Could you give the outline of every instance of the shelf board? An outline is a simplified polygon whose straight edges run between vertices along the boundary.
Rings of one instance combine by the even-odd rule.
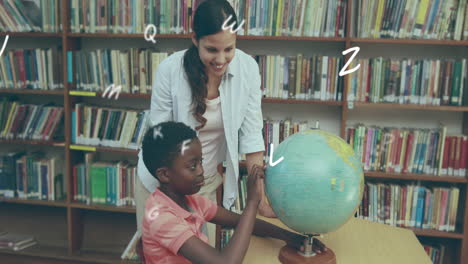
[[[66,36],[73,38],[84,38],[82,37],[91,38],[126,38],[135,39],[140,38],[144,40],[144,33],[131,33],[133,34],[125,33],[67,33]],[[190,39],[192,35],[188,34],[158,34],[154,37],[157,42],[157,39]]]
[[[408,180],[429,181],[440,182],[463,183],[468,183],[468,179],[464,177],[439,176],[434,175],[420,174],[408,174],[396,173],[392,173],[373,171],[369,171],[364,173],[365,177],[371,178],[390,179]]]
[[[0,32],[0,36],[4,36],[8,35],[11,37],[35,37],[33,38],[40,37],[46,38],[54,37],[59,38],[63,36],[63,33],[52,33],[34,32]]]
[[[364,172],[365,177],[368,178],[392,179],[405,180],[412,180],[429,181],[440,182],[461,183],[468,183],[468,179],[461,177],[441,176],[422,174],[410,174],[392,173],[372,171],[367,171],[369,172]],[[246,169],[246,161],[239,161],[239,167]]]
[[[358,102],[354,102],[354,108],[370,108],[379,109],[377,108],[384,109],[390,108],[393,109],[399,109],[422,110],[426,110],[443,111],[464,112],[468,112],[468,107],[466,106],[440,106],[424,105],[408,104],[386,103],[378,103]]]
[[[63,147],[65,146],[65,142],[55,141],[47,141],[33,140],[29,140],[11,139],[13,140],[5,139],[0,139],[0,144],[8,144],[27,145],[41,145],[59,147]]]
[[[128,154],[136,155],[138,154],[138,150],[129,149],[121,148],[104,147],[98,146],[92,146],[76,144],[72,144],[70,147],[71,150],[85,151],[98,152],[106,152]]]
[[[414,235],[420,236],[433,237],[442,238],[461,239],[463,239],[465,234],[453,232],[448,232],[433,230],[429,230],[417,228],[406,228],[411,230],[416,234]]]
[[[23,204],[32,205],[48,206],[55,207],[67,207],[67,203],[64,201],[57,201],[39,200],[25,199],[7,198],[0,198],[0,203],[4,202],[7,203]]]
[[[333,37],[314,37],[292,36],[265,36],[243,35],[238,35],[236,39],[243,40],[271,40],[304,41],[308,41],[325,42],[323,41],[332,42],[341,42],[345,43],[346,38]],[[78,38],[86,37],[93,38],[139,38],[144,39],[144,33],[135,33],[131,34],[125,33],[67,33],[67,37]],[[190,39],[192,35],[190,34],[158,34],[154,37],[157,42],[157,39]]]
[[[277,40],[298,41],[306,41],[327,42],[341,42],[345,43],[346,42],[346,38],[334,37],[319,37],[297,36],[265,36],[243,35],[239,35],[238,34],[237,39],[242,40]]]
[[[72,90],[74,91],[69,91],[70,96],[85,97],[97,97],[102,98],[102,96],[103,92],[96,92],[84,91]],[[119,95],[119,99],[122,98],[136,98],[151,99],[151,94],[135,93],[136,94],[126,93],[120,93]],[[115,99],[115,93],[114,95],[109,99]],[[105,98],[108,100],[109,98]],[[105,100],[104,97],[103,100]]]
[[[0,89],[0,94],[25,94],[44,95],[56,95],[63,96],[64,94],[64,90],[43,90],[23,89]]]
[[[72,208],[76,208],[90,210],[104,211],[115,212],[128,213],[132,214],[137,212],[135,207],[127,206],[123,206],[117,207],[119,206],[105,205],[101,205],[95,204],[89,205],[77,202],[70,203]]]
[[[286,99],[274,98],[262,98],[262,103],[272,103],[295,104],[306,104],[325,105],[342,106],[343,102],[339,101],[331,101],[309,100]],[[98,92],[78,91],[74,90],[69,92],[70,96],[97,97],[102,98],[103,92]],[[118,98],[132,98],[151,99],[151,93],[147,94],[138,93],[134,94],[126,93],[120,93]],[[114,96],[110,99],[115,99],[115,94]]]
[[[341,106],[343,105],[343,102],[339,101],[330,101],[310,100],[302,100],[290,99],[270,98],[262,98],[262,103],[273,103],[292,104],[307,104],[322,105]]]
[[[422,45],[431,45],[454,46],[468,46],[468,41],[443,40],[434,40],[412,39],[388,39],[382,38],[378,39],[368,38],[349,38],[352,43],[371,43],[394,44],[399,44]]]
[[[1,254],[17,256],[23,256],[58,260],[65,261],[73,261],[90,263],[109,264],[113,264],[117,263],[122,264],[136,264],[140,262],[128,260],[121,260],[119,254],[115,253],[101,253],[88,251],[84,251],[78,252],[72,255],[68,254],[68,250],[64,247],[60,247],[48,246],[38,244],[33,246],[29,248],[18,251],[14,251],[10,250],[0,249],[0,257]]]
[[[117,263],[122,264],[138,264],[141,262],[129,260],[124,260],[120,259],[121,253],[102,252],[87,250],[83,250],[73,255],[75,258],[81,260],[90,260],[97,263],[106,263],[113,264]]]

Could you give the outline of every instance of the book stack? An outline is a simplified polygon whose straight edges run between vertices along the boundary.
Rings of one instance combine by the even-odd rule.
[[[175,34],[188,33],[191,27],[192,5],[195,6],[197,0],[177,0],[165,1],[157,0],[135,1],[94,0],[70,0],[70,12],[71,32],[100,33],[143,33],[147,24],[155,24],[158,34]]]
[[[442,264],[444,263],[445,251],[445,246],[441,244],[433,245],[423,244],[424,249],[430,258],[433,264]]]
[[[255,1],[245,1],[244,5],[247,5],[246,13],[247,35],[280,36],[299,36],[322,37],[344,37],[347,5],[347,0],[318,0],[314,1],[298,0],[259,0]]]
[[[460,191],[460,189],[455,187],[449,188],[436,187],[432,188],[412,184],[406,185],[375,183],[367,183],[364,188],[363,199],[360,207],[358,211],[358,217],[368,220],[399,227],[422,228],[450,232],[455,231]]]
[[[352,34],[354,36],[364,38],[406,38],[425,39],[448,40],[468,40],[468,9],[466,0],[442,1],[444,0],[426,0],[414,1],[410,0],[396,1],[380,1],[359,0],[353,1],[352,16],[353,21]]]
[[[48,141],[56,138],[55,135],[59,136],[64,134],[59,132],[63,127],[63,107],[53,106],[49,104],[44,105],[24,104],[19,101],[10,101],[6,98],[0,101],[0,139],[43,140]]]
[[[150,93],[152,89],[153,77],[152,73],[156,72],[159,65],[168,55],[167,53],[154,52],[150,50],[137,49],[121,50],[98,50],[89,51],[79,51],[73,52],[76,70],[75,72],[76,80],[76,90],[99,92],[103,92],[109,85],[122,86],[122,93]]]
[[[338,57],[322,56],[304,57],[301,53],[296,56],[285,57],[283,56],[254,56],[259,65],[262,79],[262,89],[264,97],[288,99],[313,100],[330,101],[328,100],[341,101],[343,92],[344,83],[343,78],[339,78],[339,73],[343,65],[343,59]]]
[[[65,187],[63,173],[63,166],[62,157],[46,157],[42,152],[36,152],[29,154],[22,152],[12,152],[5,155],[0,155],[0,197],[10,198],[31,199],[55,201],[65,199]]]
[[[133,236],[131,240],[125,249],[121,256],[121,259],[124,260],[140,261],[140,258],[137,251],[137,247],[139,243],[139,240],[141,240],[141,236],[137,231]]]
[[[285,120],[263,120],[263,136],[265,143],[265,157],[269,157],[271,150],[271,144],[276,147],[284,140],[289,136],[298,132],[303,131],[309,129],[309,125],[307,121],[301,121],[299,122],[290,120],[289,118]]]
[[[230,228],[222,228],[221,231],[221,236],[220,247],[222,248],[226,247],[234,233],[234,229]]]
[[[75,105],[75,109],[72,113],[72,142],[78,144],[134,149],[135,150],[139,148],[147,125],[146,119],[149,113],[149,110],[142,111],[121,109],[105,108],[79,103]]]
[[[62,52],[56,48],[38,49],[32,49],[10,50],[5,52],[0,60],[0,88],[21,89],[52,90],[63,89],[62,75],[63,76],[61,64],[62,60]]]
[[[447,131],[446,126],[436,130],[424,129],[396,128],[388,128],[370,127],[363,125],[357,125],[356,128],[347,128],[347,141],[354,149],[357,156],[360,157],[365,171],[379,171],[391,173],[408,173],[447,176],[465,177],[468,157],[468,137],[464,135],[455,136],[447,136]]]
[[[25,235],[21,234],[9,233],[5,232],[5,233],[0,235],[0,249],[10,249],[16,251],[17,251],[33,246],[33,245],[37,244],[37,242],[33,236]]]
[[[450,105],[457,106],[468,105],[468,92],[467,59],[445,60],[421,60],[407,59],[399,60],[380,58],[360,59],[354,62],[354,64],[361,64],[360,68],[356,73],[351,75],[351,80],[347,101],[382,103],[416,104],[425,105]]]
[[[134,193],[134,186],[136,174],[136,167],[131,165],[126,162],[93,162],[93,157],[94,153],[87,153],[85,156],[86,163],[73,166],[74,192],[74,200],[88,204],[94,203],[99,204],[105,204],[117,206],[135,206]]]
[[[58,32],[62,30],[62,25],[60,13],[62,0],[38,0],[34,1],[26,0],[10,0],[6,1],[1,1],[0,8],[0,32]]]

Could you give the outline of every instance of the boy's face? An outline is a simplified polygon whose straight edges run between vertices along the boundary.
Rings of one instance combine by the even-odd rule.
[[[193,140],[182,143],[181,152],[173,161],[172,166],[168,170],[169,185],[175,192],[180,194],[189,195],[197,193],[204,184],[204,172],[202,164],[202,148],[199,139],[193,139]]]

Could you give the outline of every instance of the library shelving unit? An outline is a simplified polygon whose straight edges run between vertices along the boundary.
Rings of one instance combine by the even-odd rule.
[[[65,201],[49,201],[6,199],[0,199],[1,215],[8,215],[7,219],[0,220],[1,226],[32,233],[38,238],[40,244],[28,249],[17,252],[0,250],[0,261],[23,259],[27,262],[37,257],[53,263],[136,263],[132,261],[121,261],[120,255],[136,230],[135,207],[119,207],[100,205],[86,205],[73,200],[73,187],[72,167],[79,162],[83,152],[97,152],[109,154],[122,155],[136,160],[138,151],[129,149],[75,145],[71,141],[71,114],[74,104],[90,96],[99,101],[103,93],[90,93],[86,94],[74,91],[74,83],[68,83],[68,69],[67,52],[79,50],[81,42],[87,39],[97,39],[104,42],[119,39],[142,39],[144,34],[70,33],[70,1],[65,1],[61,11],[63,31],[59,33],[0,33],[0,37],[8,35],[12,38],[22,40],[54,38],[62,48],[64,91],[47,91],[0,89],[0,96],[20,95],[25,96],[54,96],[63,100],[65,125],[65,142],[12,141],[0,140],[0,145],[11,144],[30,146],[35,145],[62,148],[64,152],[66,197]],[[385,173],[381,172],[365,172],[366,179],[403,182],[408,181],[418,181],[437,184],[454,184],[460,188],[460,194],[456,232],[444,232],[432,230],[412,229],[418,237],[426,237],[435,241],[441,241],[449,246],[447,250],[447,263],[468,263],[468,212],[467,208],[468,192],[468,178],[444,177],[434,177],[430,175]],[[341,115],[340,136],[344,138],[346,134],[346,123],[351,110],[360,109],[367,111],[384,108],[398,109],[402,111],[447,111],[463,113],[463,133],[468,135],[468,107],[403,105],[395,104],[354,103],[354,109],[348,109],[346,101],[291,100],[287,99],[263,98],[263,104],[297,104],[320,105],[339,108]],[[252,36],[238,36],[239,40],[265,43],[270,40],[289,42],[299,41],[311,43],[338,43],[347,49],[360,44],[395,44],[422,47],[430,45],[468,48],[468,41],[417,40],[401,39],[365,39],[348,36],[343,38]],[[150,94],[119,94],[122,100],[150,100]],[[157,39],[189,39],[190,35],[156,35]],[[349,0],[346,21],[346,32],[350,32],[351,18],[351,0]],[[347,97],[350,75],[346,75],[343,99]]]

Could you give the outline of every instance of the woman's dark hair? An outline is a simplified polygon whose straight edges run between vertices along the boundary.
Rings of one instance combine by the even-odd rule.
[[[164,122],[154,126],[147,130],[142,142],[142,151],[143,161],[149,172],[157,179],[156,170],[162,167],[170,167],[177,156],[181,151],[182,144],[186,140],[197,138],[196,132],[191,128],[183,123],[169,121],[171,122]]]
[[[238,27],[237,17],[234,10],[227,0],[206,0],[199,4],[194,15],[192,27],[197,41],[204,36],[215,34],[221,32],[225,20],[232,15],[232,17],[227,24],[228,26],[234,23],[234,30]],[[188,49],[184,55],[184,60],[183,64],[192,92],[192,104],[194,108],[194,112],[193,114],[196,120],[202,124],[195,129],[200,129],[206,124],[206,118],[202,117],[206,110],[205,98],[207,97],[207,87],[208,77],[204,70],[205,67],[200,58],[198,49],[192,42],[192,46]]]

